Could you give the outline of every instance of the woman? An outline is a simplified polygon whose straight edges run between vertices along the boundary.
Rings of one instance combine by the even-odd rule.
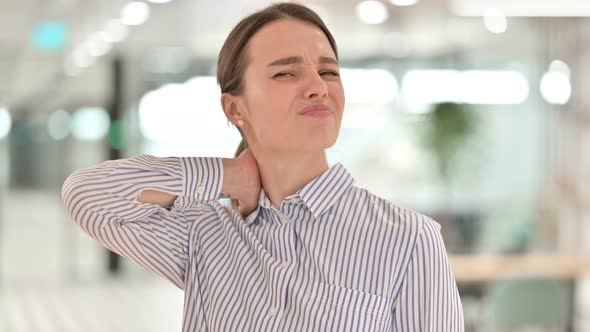
[[[222,92],[221,103],[227,119],[237,126],[243,138],[234,159],[213,157],[159,158],[146,155],[105,162],[95,167],[74,172],[64,183],[63,198],[70,215],[88,234],[105,247],[131,259],[172,282],[185,291],[183,331],[463,331],[463,320],[460,300],[437,224],[426,216],[401,208],[355,185],[352,177],[340,163],[329,168],[324,150],[333,145],[338,137],[344,105],[344,95],[339,73],[336,43],[320,18],[305,6],[289,3],[273,5],[245,18],[231,31],[219,55],[217,76]],[[231,208],[217,202],[220,197],[232,198]]]

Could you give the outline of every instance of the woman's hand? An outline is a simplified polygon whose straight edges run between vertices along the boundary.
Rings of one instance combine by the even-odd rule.
[[[224,167],[224,180],[222,188],[222,196],[238,200],[238,210],[244,218],[257,208],[261,188],[261,184],[258,165],[254,156],[250,148],[246,148],[238,157],[232,159],[226,158],[223,159]]]

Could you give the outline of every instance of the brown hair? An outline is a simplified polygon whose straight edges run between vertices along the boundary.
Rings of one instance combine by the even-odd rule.
[[[323,31],[331,45],[331,46],[338,60],[338,55],[336,43],[332,35],[320,17],[312,10],[300,4],[284,2],[271,5],[244,18],[235,26],[226,39],[219,53],[217,65],[217,81],[221,89],[221,93],[229,93],[235,96],[239,95],[243,92],[244,84],[244,73],[249,61],[246,50],[247,43],[257,31],[268,24],[281,19],[294,19],[315,25]],[[238,156],[248,147],[248,143],[239,127],[237,127],[240,133],[242,140],[237,148],[234,157]],[[237,209],[237,200],[232,199],[232,206]]]

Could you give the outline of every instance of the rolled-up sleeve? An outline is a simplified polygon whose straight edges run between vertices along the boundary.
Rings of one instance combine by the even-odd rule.
[[[457,287],[448,259],[442,237],[440,233],[440,225],[429,219],[425,219],[419,236],[417,240],[400,290],[396,298],[396,302],[393,308],[392,330],[398,332],[417,331],[460,332],[464,331],[464,322],[462,306]]]
[[[221,158],[211,157],[161,158],[145,155],[125,159],[106,161],[94,167],[75,171],[66,180],[62,189],[62,198],[69,214],[78,225],[95,240],[103,246],[142,265],[146,268],[171,281],[180,288],[184,288],[184,279],[188,258],[188,248],[190,224],[194,222],[195,213],[191,213],[191,220],[187,220],[185,212],[188,208],[220,198],[223,179],[223,164]],[[148,189],[166,192],[178,196],[171,208],[167,209],[155,204],[143,203],[138,200],[141,192]]]

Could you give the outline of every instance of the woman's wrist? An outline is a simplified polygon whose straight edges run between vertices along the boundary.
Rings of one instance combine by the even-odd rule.
[[[234,158],[223,158],[223,182],[221,192],[222,197],[235,199],[238,195],[238,191],[240,187],[240,183],[239,182],[241,177],[240,175],[241,169],[239,165],[239,161]]]

